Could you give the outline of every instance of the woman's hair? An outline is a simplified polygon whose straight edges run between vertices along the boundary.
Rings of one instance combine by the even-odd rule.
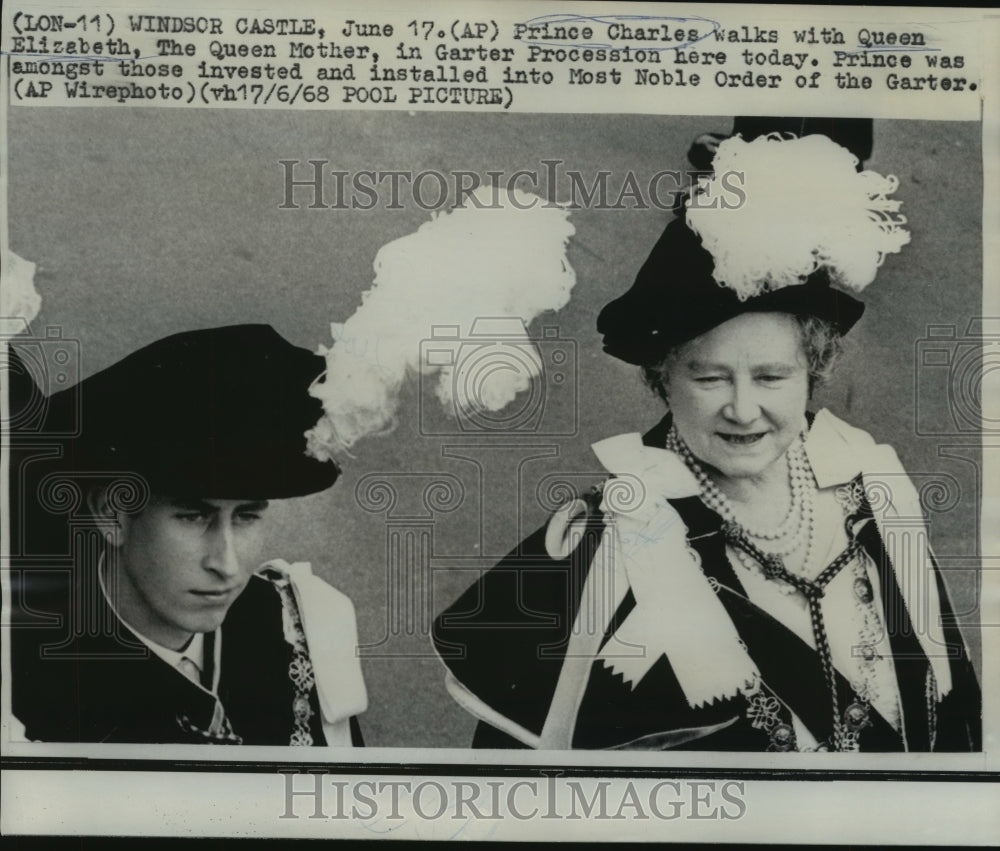
[[[828,379],[838,358],[843,350],[843,339],[831,322],[809,315],[794,315],[799,328],[804,352],[806,357],[809,380],[809,393]],[[669,379],[669,372],[686,343],[681,343],[668,350],[664,358],[655,364],[641,366],[643,380],[655,394],[669,405],[667,387]]]

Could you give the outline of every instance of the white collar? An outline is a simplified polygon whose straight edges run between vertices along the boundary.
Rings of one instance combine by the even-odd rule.
[[[876,447],[875,441],[867,432],[849,425],[824,408],[817,412],[804,442],[805,450],[819,488],[828,488],[849,482],[862,472],[870,450]]]
[[[882,511],[875,512],[875,521],[888,553],[907,612],[923,613],[926,629],[917,631],[918,639],[934,671],[939,699],[950,691],[952,684],[948,659],[939,649],[946,646],[940,615],[940,601],[933,575],[926,570],[934,561],[927,547],[927,533],[913,534],[912,520],[924,521],[920,498],[892,447],[877,443],[867,432],[847,424],[825,409],[819,410],[803,443],[818,486],[823,489],[850,482],[860,474],[869,477],[892,477],[891,498]],[[631,500],[616,494],[614,502],[624,503],[618,507],[609,504],[609,490],[606,486],[601,510],[608,514],[623,511],[639,522],[643,505],[662,508],[669,517],[683,523],[666,500],[699,493],[698,485],[677,454],[644,446],[635,432],[600,441],[592,447],[599,460],[614,476],[631,475],[638,478],[641,488],[630,487]],[[570,527],[570,514],[556,514],[562,529],[550,529],[545,540],[550,553],[566,548],[558,543]],[[669,594],[653,593],[662,618]],[[678,591],[681,573],[693,578],[693,570],[681,571],[675,568],[662,576],[677,574],[674,591]],[[904,536],[890,527],[902,518],[911,530]],[[727,653],[741,662],[736,651],[719,646],[717,656],[721,661]],[[692,706],[697,704],[686,682],[674,668]],[[628,679],[637,680],[649,669],[633,666]],[[715,693],[730,693],[740,680],[729,676],[729,690]],[[661,648],[672,659],[665,637]],[[665,555],[659,563],[669,563]],[[635,558],[637,566],[644,560]]]

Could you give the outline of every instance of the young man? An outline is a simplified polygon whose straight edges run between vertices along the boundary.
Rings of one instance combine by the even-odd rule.
[[[308,458],[304,434],[323,413],[307,389],[323,368],[323,358],[288,343],[267,325],[244,325],[181,333],[154,343],[51,399],[45,431],[78,435],[48,449],[23,447],[13,494],[21,521],[16,540],[14,618],[11,635],[13,712],[29,740],[73,742],[217,743],[276,745],[361,745],[357,717],[368,701],[356,653],[357,639],[353,607],[348,598],[312,574],[308,563],[260,562],[266,540],[268,501],[308,495],[331,487],[339,472],[335,464]]]

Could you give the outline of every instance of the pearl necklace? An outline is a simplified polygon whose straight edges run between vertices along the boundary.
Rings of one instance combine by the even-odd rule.
[[[710,478],[675,429],[671,427],[665,444],[666,448],[679,454],[698,481],[703,501],[726,521],[737,527],[749,538],[758,542],[758,548],[770,555],[789,556],[804,548],[801,564],[796,572],[804,576],[808,576],[814,534],[814,498],[816,485],[800,436],[786,452],[791,496],[789,508],[784,518],[773,528],[751,526],[739,518],[735,507]],[[738,547],[733,548],[741,564],[752,573],[763,574],[754,558]],[[792,593],[796,589],[782,582],[781,588],[784,593]]]

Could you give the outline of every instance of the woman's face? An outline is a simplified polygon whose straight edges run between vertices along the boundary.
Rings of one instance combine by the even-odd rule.
[[[809,385],[807,362],[797,321],[787,313],[746,313],[722,324],[682,346],[670,364],[666,385],[675,428],[696,457],[724,479],[762,478],[773,472],[792,442],[804,428]]]

